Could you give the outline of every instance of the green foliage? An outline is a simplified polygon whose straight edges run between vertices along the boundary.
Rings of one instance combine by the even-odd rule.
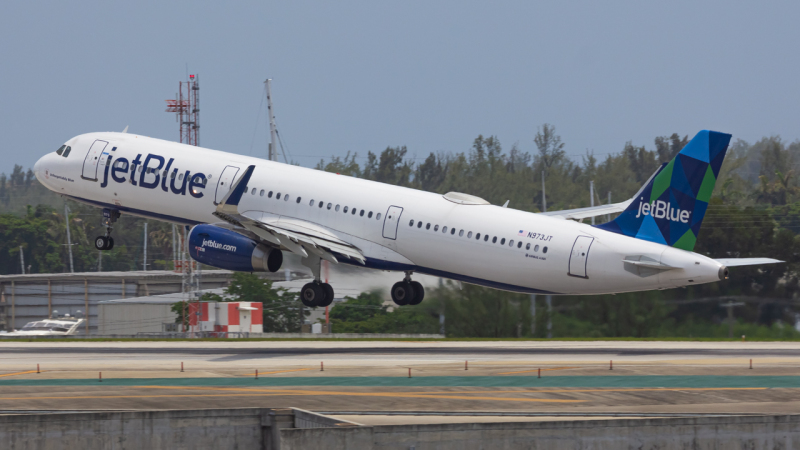
[[[225,302],[259,302],[263,304],[263,320],[264,332],[299,332],[304,318],[310,314],[309,310],[304,308],[300,301],[297,293],[292,293],[282,287],[274,288],[271,280],[265,279],[251,273],[235,272],[229,286],[224,289],[222,296],[210,293],[203,294],[200,301]]]
[[[361,293],[357,298],[346,297],[344,302],[338,303],[330,310],[329,317],[334,333],[439,333],[438,316],[435,317],[426,311],[425,303],[412,307],[395,307],[392,312],[384,305],[380,294],[376,292]]]

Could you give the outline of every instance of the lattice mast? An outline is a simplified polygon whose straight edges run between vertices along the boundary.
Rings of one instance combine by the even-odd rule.
[[[179,82],[179,89],[174,100],[166,100],[167,104],[166,112],[176,113],[176,120],[179,124],[179,142],[190,145],[199,146],[199,77],[195,75],[189,75],[189,81]],[[180,233],[176,233],[176,228],[173,223],[173,240],[177,236],[181,242],[177,247],[173,241],[173,247],[181,248],[179,260],[175,254],[174,263],[175,271],[180,271],[182,275],[182,291],[188,293],[189,298],[184,304],[184,315],[183,332],[188,331],[188,316],[189,312],[188,303],[192,300],[199,302],[198,292],[200,288],[201,274],[199,263],[196,267],[188,256],[187,237],[187,229]],[[196,311],[200,311],[198,302]]]

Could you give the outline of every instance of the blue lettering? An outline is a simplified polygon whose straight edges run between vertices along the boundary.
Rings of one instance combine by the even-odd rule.
[[[174,169],[175,176],[171,178],[170,186],[170,190],[175,194],[185,195],[186,191],[186,186],[190,175],[190,171],[186,171],[180,189],[176,189],[175,185],[175,181],[179,178],[177,173],[178,169]]]
[[[169,178],[165,175],[168,174],[171,166],[174,160],[174,158],[170,158],[165,169],[164,170],[164,175],[162,179],[161,185],[161,189],[165,192],[169,192],[166,184],[167,182],[167,178]]]
[[[117,164],[113,165],[111,169],[111,176],[114,181],[118,183],[124,183],[127,179],[123,176],[117,176],[117,172],[127,173],[128,161],[126,158],[120,158],[117,160]]]
[[[139,182],[140,186],[144,188],[152,189],[156,188],[159,184],[160,178],[160,170],[163,166],[165,161],[163,157],[156,155],[148,154],[145,160]],[[151,169],[155,175],[155,179],[153,182],[149,182],[145,181],[146,176],[150,173]],[[158,167],[149,167],[151,160],[156,160],[159,162]]]
[[[109,168],[111,164],[112,159],[113,158],[109,155],[105,165],[104,171],[103,180],[100,186],[101,188],[105,188],[108,184],[108,180]]]
[[[142,154],[137,154],[136,158],[132,161],[131,166],[131,174],[130,181],[132,185],[136,186],[135,176],[137,168],[138,165],[141,164],[140,158]]]
[[[204,174],[198,173],[191,176],[191,181],[189,185],[189,191],[192,196],[196,198],[201,198],[205,195],[199,189],[195,189],[195,187],[204,188],[206,184],[206,179]],[[187,174],[188,177],[188,171]]]

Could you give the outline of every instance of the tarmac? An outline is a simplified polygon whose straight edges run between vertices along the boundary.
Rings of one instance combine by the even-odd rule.
[[[0,411],[57,411],[238,408],[245,407],[292,407],[321,412],[363,424],[430,423],[565,420],[580,418],[658,417],[741,414],[788,414],[800,410],[800,342],[510,341],[246,341],[86,342],[78,341],[0,342]]]

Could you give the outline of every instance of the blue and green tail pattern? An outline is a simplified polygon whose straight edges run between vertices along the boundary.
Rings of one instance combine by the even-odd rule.
[[[616,219],[596,227],[609,231],[690,251],[693,249],[732,135],[713,131],[703,130],[698,133],[649,183],[636,198]]]

